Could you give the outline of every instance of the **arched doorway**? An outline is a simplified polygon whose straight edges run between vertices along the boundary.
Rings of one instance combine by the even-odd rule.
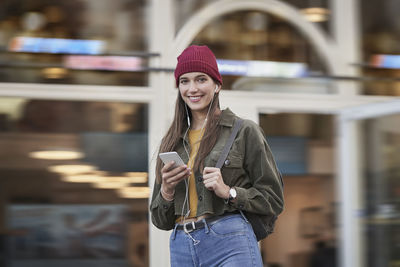
[[[255,10],[265,12],[282,18],[297,28],[308,40],[313,46],[326,65],[330,75],[335,75],[339,74],[339,69],[342,64],[341,59],[336,51],[337,49],[330,38],[318,27],[305,19],[297,9],[286,3],[274,0],[268,0],[264,1],[260,0],[244,1],[221,0],[208,5],[193,15],[189,21],[179,30],[173,42],[172,47],[168,61],[173,65],[177,56],[195,37],[205,26],[213,20],[224,15],[234,12],[248,10]]]

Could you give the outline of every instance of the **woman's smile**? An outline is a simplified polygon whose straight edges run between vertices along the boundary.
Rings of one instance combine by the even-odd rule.
[[[200,101],[202,96],[189,96],[189,100],[193,103],[199,102]]]

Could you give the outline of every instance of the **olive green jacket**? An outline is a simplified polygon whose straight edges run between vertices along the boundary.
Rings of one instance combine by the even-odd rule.
[[[204,186],[201,172],[196,172],[195,177],[198,199],[197,216],[209,213],[221,216],[224,212],[231,212],[237,210],[242,210],[265,215],[279,215],[282,211],[284,206],[282,180],[269,147],[265,139],[262,129],[255,123],[249,120],[244,120],[221,171],[225,184],[236,189],[237,197],[234,203],[226,204],[224,199],[218,197]],[[150,209],[152,222],[157,227],[164,230],[173,229],[177,217],[187,213],[187,206],[182,210],[185,197],[185,184],[183,180],[175,187],[175,200],[168,202],[160,194],[161,184],[155,182]],[[219,125],[223,126],[216,144],[204,162],[205,166],[214,167],[233,129],[234,122],[239,118],[228,109],[222,111]],[[183,146],[184,141],[189,148],[189,143],[187,139],[180,142],[176,150],[185,163],[188,159]]]

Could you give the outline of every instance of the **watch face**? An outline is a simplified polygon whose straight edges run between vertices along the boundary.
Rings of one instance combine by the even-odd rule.
[[[231,197],[232,198],[236,198],[237,194],[236,190],[233,188],[231,188],[229,192],[229,193]]]

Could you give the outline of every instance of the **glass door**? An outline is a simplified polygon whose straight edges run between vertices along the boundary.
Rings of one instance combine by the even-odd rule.
[[[400,266],[400,114],[362,120],[360,121],[362,129],[365,134],[364,140],[362,142],[365,152],[363,152],[361,173],[362,177],[362,186],[364,205],[365,212],[361,218],[364,234],[365,232],[365,242],[362,243],[367,267],[382,266],[395,267]]]
[[[337,117],[337,128],[338,196],[341,200],[339,205],[340,241],[339,253],[341,266],[373,267],[378,266],[393,267],[400,266],[400,103],[398,98],[387,98],[356,106],[341,109]]]

